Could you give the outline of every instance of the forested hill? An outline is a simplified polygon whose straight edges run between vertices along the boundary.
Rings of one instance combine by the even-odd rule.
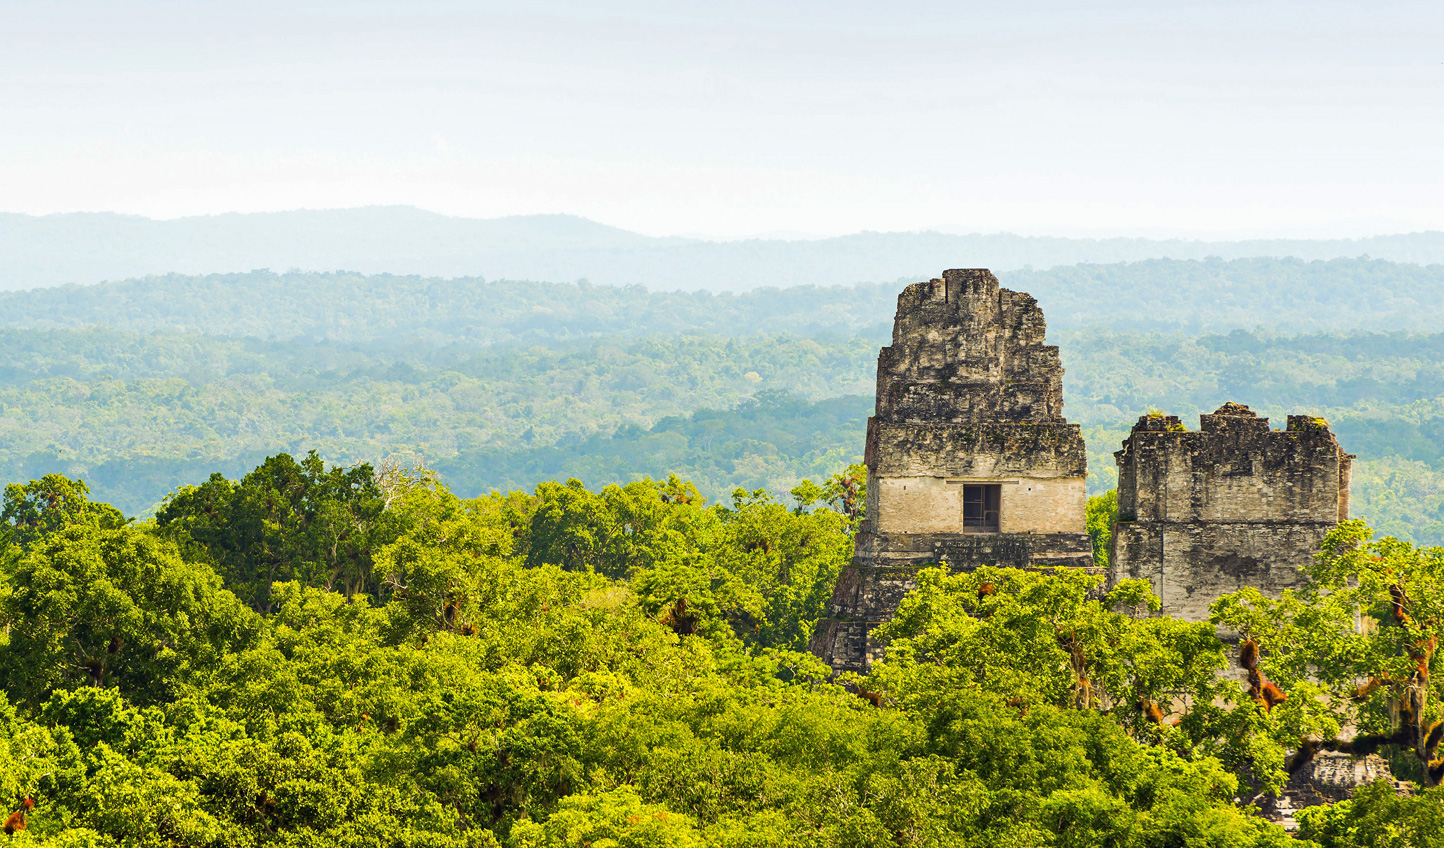
[[[214,471],[236,476],[274,452],[316,450],[333,461],[425,460],[462,494],[535,486],[543,480],[576,476],[593,485],[675,473],[695,481],[710,498],[724,498],[735,486],[787,491],[802,477],[826,477],[860,457],[880,337],[681,334],[635,338],[608,336],[549,346],[471,348],[274,341],[90,329],[0,331],[0,477],[22,481],[56,471],[85,478],[99,495],[133,515],[145,511],[178,485],[197,483]],[[1355,511],[1390,533],[1421,541],[1444,542],[1444,336],[1400,333],[1164,335],[1081,330],[1056,333],[1066,363],[1066,415],[1086,428],[1091,488],[1097,493],[1114,485],[1112,453],[1138,415],[1156,405],[1189,418],[1231,399],[1245,402],[1279,421],[1286,412],[1311,412],[1328,418],[1348,449],[1361,456],[1355,474]]]
[[[771,239],[716,241],[648,237],[567,215],[535,215],[486,220],[449,217],[405,207],[370,208],[208,216],[161,221],[107,213],[34,216],[0,213],[0,290],[111,280],[172,272],[202,274],[265,268],[328,271],[342,268],[360,272],[569,281],[584,277],[598,284],[644,286],[661,289],[743,290],[757,287],[885,281],[931,274],[945,267],[984,266],[1004,270],[1146,260],[1293,256],[1308,260],[1368,255],[1398,262],[1444,263],[1444,233],[1431,232],[1352,239],[1217,241],[1032,237],[1009,234],[861,233],[826,239],[794,241]]]
[[[803,476],[824,477],[860,456],[879,346],[887,343],[899,283],[762,289],[741,293],[659,292],[640,287],[353,275],[256,272],[203,277],[167,276],[108,284],[0,293],[0,477],[24,481],[55,470],[88,479],[99,496],[131,514],[144,513],[175,488],[219,471],[237,475],[275,452],[317,450],[330,461],[354,463],[399,456],[423,459],[466,495],[576,476],[591,485],[678,473],[717,499],[738,486],[787,491]],[[1368,260],[1242,259],[1144,262],[1003,273],[1004,285],[1036,295],[1066,364],[1066,414],[1087,429],[1092,490],[1113,485],[1111,454],[1139,414],[1155,406],[1189,417],[1235,399],[1276,418],[1293,411],[1324,415],[1360,460],[1355,478],[1355,510],[1389,532],[1421,541],[1444,542],[1444,280],[1444,268]]]
[[[771,333],[854,335],[885,340],[901,286],[943,270],[939,264],[926,274],[881,284],[757,289],[742,293],[649,290],[644,287],[412,277],[256,272],[198,277],[171,275],[113,283],[0,293],[0,326],[48,329],[103,325],[130,332],[160,331],[425,347],[549,344],[605,335],[657,335],[691,331],[733,336]],[[1419,266],[1378,260],[1212,259],[1147,261],[1000,273],[1004,286],[1036,296],[1054,331],[1095,327],[1116,330],[1217,332],[1240,328],[1292,332],[1437,329],[1444,318],[1444,265]]]

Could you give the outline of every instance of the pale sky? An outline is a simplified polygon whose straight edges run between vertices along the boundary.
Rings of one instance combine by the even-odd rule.
[[[837,234],[861,230],[1011,231],[1031,234],[1337,237],[1444,228],[1444,3],[1434,2],[905,2],[534,2],[126,2],[0,2],[0,211],[114,211],[163,216],[402,203],[472,218],[563,211],[653,235]]]

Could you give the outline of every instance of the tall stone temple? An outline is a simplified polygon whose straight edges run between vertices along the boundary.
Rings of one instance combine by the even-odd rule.
[[[899,296],[891,346],[881,348],[878,361],[876,413],[868,422],[865,460],[869,475],[865,520],[857,535],[854,559],[838,578],[827,618],[819,622],[810,649],[837,670],[865,671],[881,652],[870,636],[874,627],[890,618],[922,566],[941,563],[959,571],[983,565],[1092,568],[1092,548],[1086,532],[1086,455],[1080,428],[1063,419],[1062,368],[1057,346],[1045,344],[1045,318],[1032,296],[1003,289],[989,270],[946,270],[941,278],[908,286]]]

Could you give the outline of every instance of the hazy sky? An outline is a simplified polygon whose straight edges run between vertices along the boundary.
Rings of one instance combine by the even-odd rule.
[[[1068,234],[1333,236],[1444,228],[1444,2],[1333,2],[827,2],[322,2],[32,2],[0,0],[0,210],[25,212],[112,210],[159,216],[398,203],[475,217],[566,211],[650,234],[740,235],[922,229]]]

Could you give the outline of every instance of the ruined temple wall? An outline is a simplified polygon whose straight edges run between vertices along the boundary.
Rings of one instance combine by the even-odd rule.
[[[1341,449],[1339,468],[1339,487],[1337,521],[1342,522],[1350,519],[1352,466],[1353,456],[1348,454],[1344,454]]]
[[[1293,524],[1236,522],[1232,523],[1119,523],[1114,530],[1114,566],[1109,578],[1115,583],[1122,579],[1147,579],[1162,602],[1162,613],[1194,622],[1208,619],[1209,605],[1220,596],[1251,586],[1271,595],[1302,585],[1299,569],[1310,562],[1321,541],[1332,527],[1331,523]]]
[[[1351,457],[1342,451],[1324,421],[1305,416],[1290,416],[1286,430],[1270,431],[1267,420],[1238,404],[1226,404],[1217,413],[1201,416],[1200,431],[1185,431],[1175,416],[1143,416],[1116,457],[1119,465],[1119,511],[1110,558],[1110,583],[1129,578],[1148,579],[1163,602],[1162,613],[1191,620],[1206,620],[1210,603],[1219,596],[1252,586],[1271,596],[1300,585],[1299,569],[1310,562],[1326,533],[1348,516]]]
[[[1337,444],[1328,433],[1294,433],[1268,431],[1245,438],[1216,437],[1206,432],[1143,432],[1132,435],[1125,460],[1130,466],[1126,475],[1120,474],[1120,513],[1139,521],[1192,522],[1223,522],[1245,518],[1259,522],[1336,522],[1347,509],[1346,466],[1341,464]]]

